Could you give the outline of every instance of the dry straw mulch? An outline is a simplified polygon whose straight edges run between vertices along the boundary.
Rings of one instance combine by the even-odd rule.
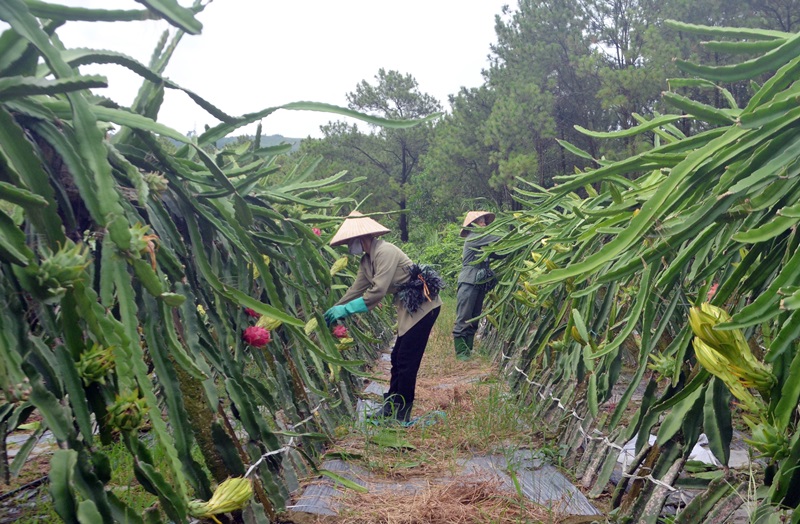
[[[490,522],[495,523],[548,522],[553,518],[547,510],[505,489],[499,481],[467,478],[445,484],[431,485],[426,489],[413,494],[406,494],[394,492],[383,492],[360,494],[348,494],[345,503],[346,509],[340,513],[336,523],[347,524],[416,524],[420,523],[443,524],[473,524]]]

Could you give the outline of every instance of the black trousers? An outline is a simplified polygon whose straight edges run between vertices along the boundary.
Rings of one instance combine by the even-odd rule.
[[[385,396],[391,398],[394,404],[401,408],[405,406],[410,407],[414,400],[417,375],[426,346],[433,326],[440,312],[440,306],[427,314],[402,336],[398,337],[391,354],[391,374],[389,390]]]

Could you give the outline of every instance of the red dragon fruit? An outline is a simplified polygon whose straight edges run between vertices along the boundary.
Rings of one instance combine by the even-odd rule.
[[[255,347],[263,347],[272,341],[270,331],[258,326],[250,326],[244,330],[242,338],[248,344]]]
[[[334,326],[332,330],[332,334],[337,338],[340,339],[347,338],[348,336],[348,332],[347,328],[343,325],[339,324],[339,325]]]

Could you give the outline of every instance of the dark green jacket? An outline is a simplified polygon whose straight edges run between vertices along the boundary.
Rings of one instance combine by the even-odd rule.
[[[489,263],[488,258],[483,260],[479,263],[474,262],[483,256],[482,248],[500,239],[500,237],[493,235],[487,235],[483,236],[478,232],[470,232],[466,237],[463,250],[462,261],[463,266],[458,278],[458,284],[464,283],[475,284],[478,280],[478,274],[480,270],[489,268]]]

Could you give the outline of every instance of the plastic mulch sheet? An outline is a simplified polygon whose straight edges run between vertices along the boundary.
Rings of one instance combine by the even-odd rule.
[[[498,479],[511,490],[516,490],[514,482],[508,472],[513,472],[519,485],[521,494],[530,500],[557,513],[568,515],[597,515],[601,514],[581,492],[563,475],[555,467],[544,463],[536,457],[536,453],[528,450],[518,450],[507,460],[505,456],[497,455],[472,457],[461,464],[463,473],[487,479]]]
[[[456,475],[439,478],[419,478],[398,482],[387,482],[376,479],[366,470],[357,465],[340,460],[325,461],[321,467],[367,488],[371,492],[387,491],[414,494],[436,483],[451,483],[461,477],[477,480],[498,480],[511,491],[515,490],[515,484],[508,472],[513,471],[519,485],[521,494],[533,502],[564,515],[597,515],[601,514],[575,486],[555,468],[538,460],[534,453],[526,450],[517,450],[508,460],[500,455],[474,457],[459,463],[460,470]],[[340,507],[339,498],[346,490],[331,479],[322,476],[318,481],[306,488],[297,503],[286,509],[320,515],[337,515]]]

